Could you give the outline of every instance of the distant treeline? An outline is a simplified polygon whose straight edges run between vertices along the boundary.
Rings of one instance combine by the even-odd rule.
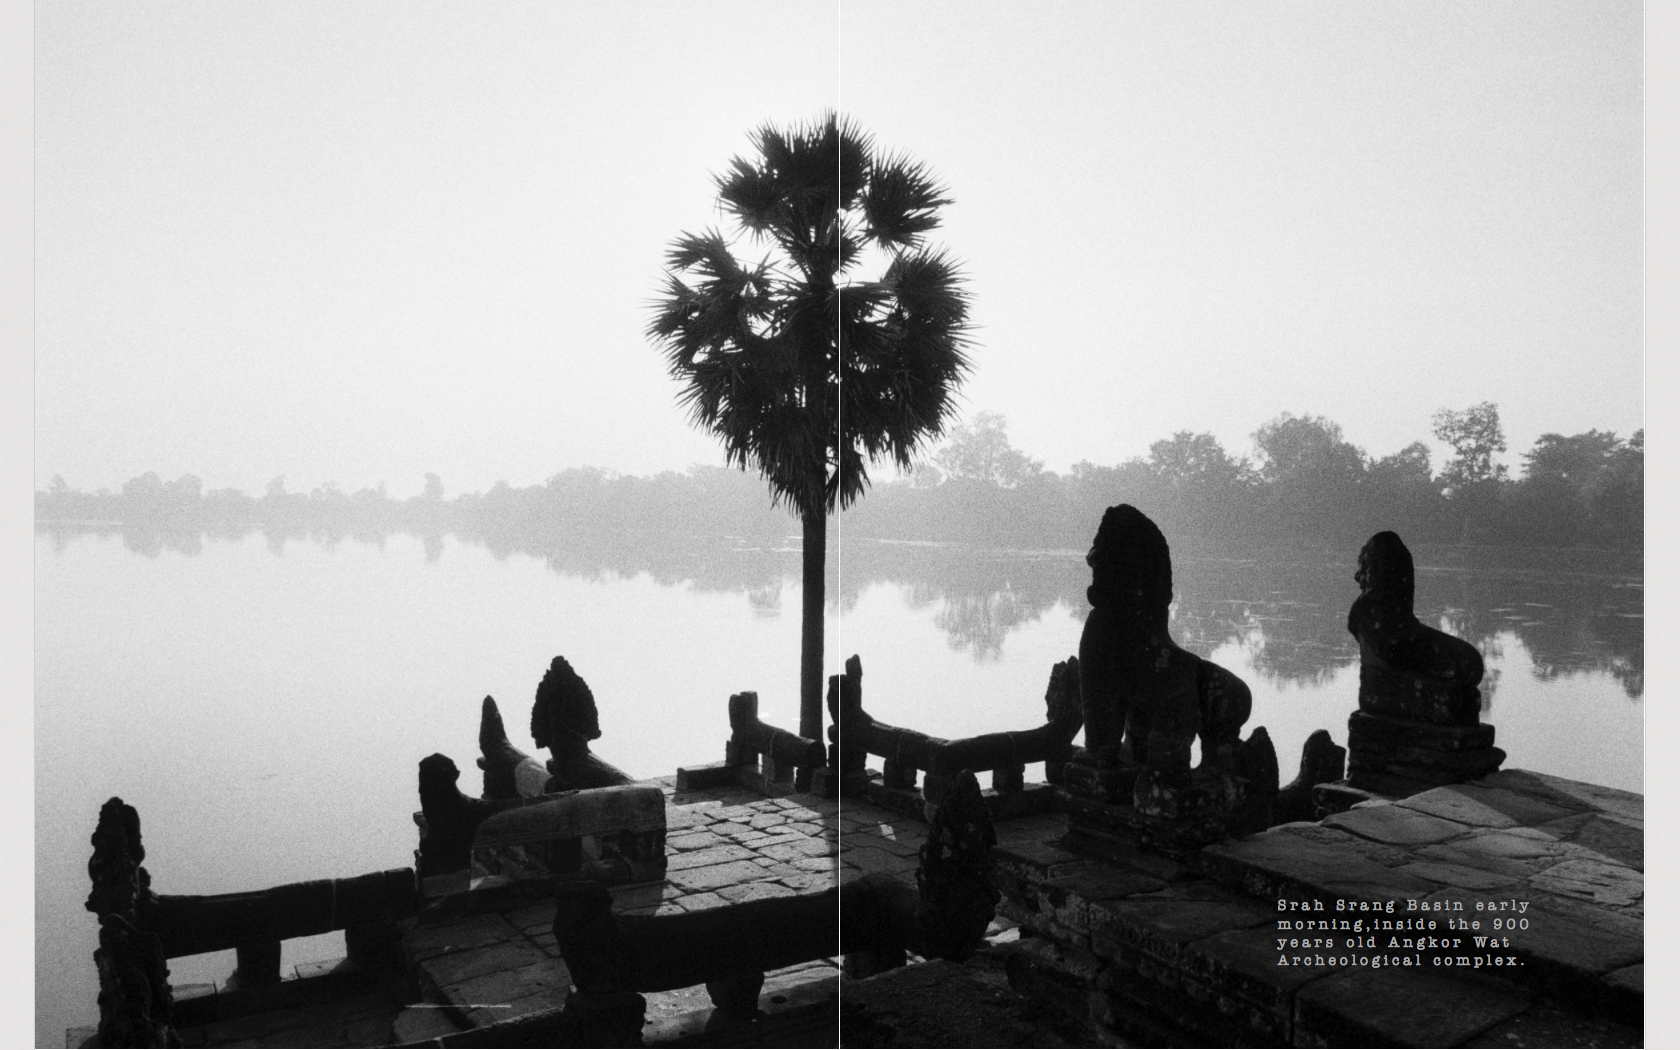
[[[1458,452],[1438,474],[1431,468],[1429,448],[1420,442],[1380,459],[1343,440],[1339,426],[1321,417],[1282,415],[1255,433],[1255,459],[1233,457],[1211,435],[1182,432],[1154,444],[1149,454],[1112,467],[1078,463],[1065,475],[1050,471],[1008,444],[1004,420],[988,412],[955,431],[929,464],[907,479],[877,485],[844,515],[844,532],[860,538],[967,542],[1030,549],[1086,547],[1106,506],[1129,501],[1156,519],[1176,549],[1229,552],[1292,546],[1352,552],[1373,532],[1392,528],[1410,543],[1639,549],[1643,533],[1643,431],[1627,439],[1596,430],[1571,436],[1544,434],[1522,458],[1521,476],[1513,479],[1491,457],[1505,447],[1493,404],[1436,414],[1434,433]],[[450,533],[505,549],[520,549],[535,532],[587,542],[636,535],[736,536],[756,545],[779,546],[798,531],[795,518],[772,505],[763,481],[739,471],[707,466],[637,478],[585,467],[564,470],[542,484],[517,488],[500,481],[488,491],[446,498],[441,478],[429,474],[421,495],[394,500],[381,487],[349,493],[329,482],[307,493],[287,491],[284,478],[275,478],[259,498],[230,488],[207,491],[192,474],[167,482],[150,472],[125,483],[120,492],[81,493],[56,476],[48,491],[35,493],[39,521],[150,524],[161,533],[240,533],[254,527],[279,534],[366,535],[400,530],[427,535]]]

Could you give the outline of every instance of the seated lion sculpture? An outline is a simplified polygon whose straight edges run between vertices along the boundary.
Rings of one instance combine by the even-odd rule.
[[[1440,724],[1474,724],[1480,716],[1479,686],[1484,674],[1484,661],[1474,645],[1420,623],[1414,612],[1414,566],[1410,552],[1395,532],[1386,531],[1375,534],[1362,548],[1355,578],[1362,591],[1350,609],[1346,626],[1359,642],[1361,657],[1360,708],[1373,713]]]
[[[1242,727],[1251,713],[1251,692],[1238,676],[1181,648],[1169,635],[1168,617],[1172,594],[1171,558],[1167,542],[1157,526],[1133,506],[1123,505],[1107,509],[1087,559],[1094,576],[1087,595],[1093,607],[1082,632],[1079,653],[1079,677],[1087,753],[1101,766],[1122,764],[1125,744],[1130,744],[1131,758],[1167,785],[1189,783],[1191,744],[1200,737],[1204,770],[1233,773]]]

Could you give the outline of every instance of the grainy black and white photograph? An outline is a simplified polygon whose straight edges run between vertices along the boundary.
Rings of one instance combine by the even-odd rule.
[[[694,3],[43,1],[34,4],[34,1032],[37,1046],[1644,1046],[1645,536],[1644,7],[1633,0],[1093,3],[698,0]]]

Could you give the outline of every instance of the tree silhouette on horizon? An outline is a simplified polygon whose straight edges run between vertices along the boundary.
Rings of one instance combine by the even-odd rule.
[[[823,626],[827,514],[851,504],[869,487],[868,464],[885,458],[906,469],[923,446],[942,435],[955,385],[967,374],[967,301],[958,267],[945,253],[922,243],[950,198],[924,166],[902,155],[884,153],[851,121],[831,112],[783,129],[767,123],[754,134],[755,157],[735,157],[715,180],[721,209],[734,219],[739,246],[716,229],[679,235],[667,253],[667,282],[647,334],[663,351],[693,421],[722,441],[730,465],[759,471],[769,485],[773,501],[799,515],[803,525],[800,736],[822,739]],[[765,250],[759,263],[742,262],[735,251],[748,245]]]

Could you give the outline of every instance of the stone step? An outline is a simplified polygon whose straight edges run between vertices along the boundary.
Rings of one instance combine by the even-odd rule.
[[[1437,788],[1390,805],[1362,806],[1315,824],[1284,825],[1243,840],[1211,846],[1202,854],[1203,872],[1221,885],[1262,899],[1323,902],[1331,910],[1337,901],[1394,902],[1398,915],[1479,924],[1480,928],[1453,931],[1474,949],[1474,936],[1506,938],[1521,964],[1500,977],[1539,991],[1571,1007],[1638,1024],[1643,1015],[1642,972],[1632,969],[1643,962],[1642,873],[1627,862],[1636,857],[1641,830],[1565,794],[1527,795],[1484,783]],[[1520,823],[1513,812],[1536,823]]]

